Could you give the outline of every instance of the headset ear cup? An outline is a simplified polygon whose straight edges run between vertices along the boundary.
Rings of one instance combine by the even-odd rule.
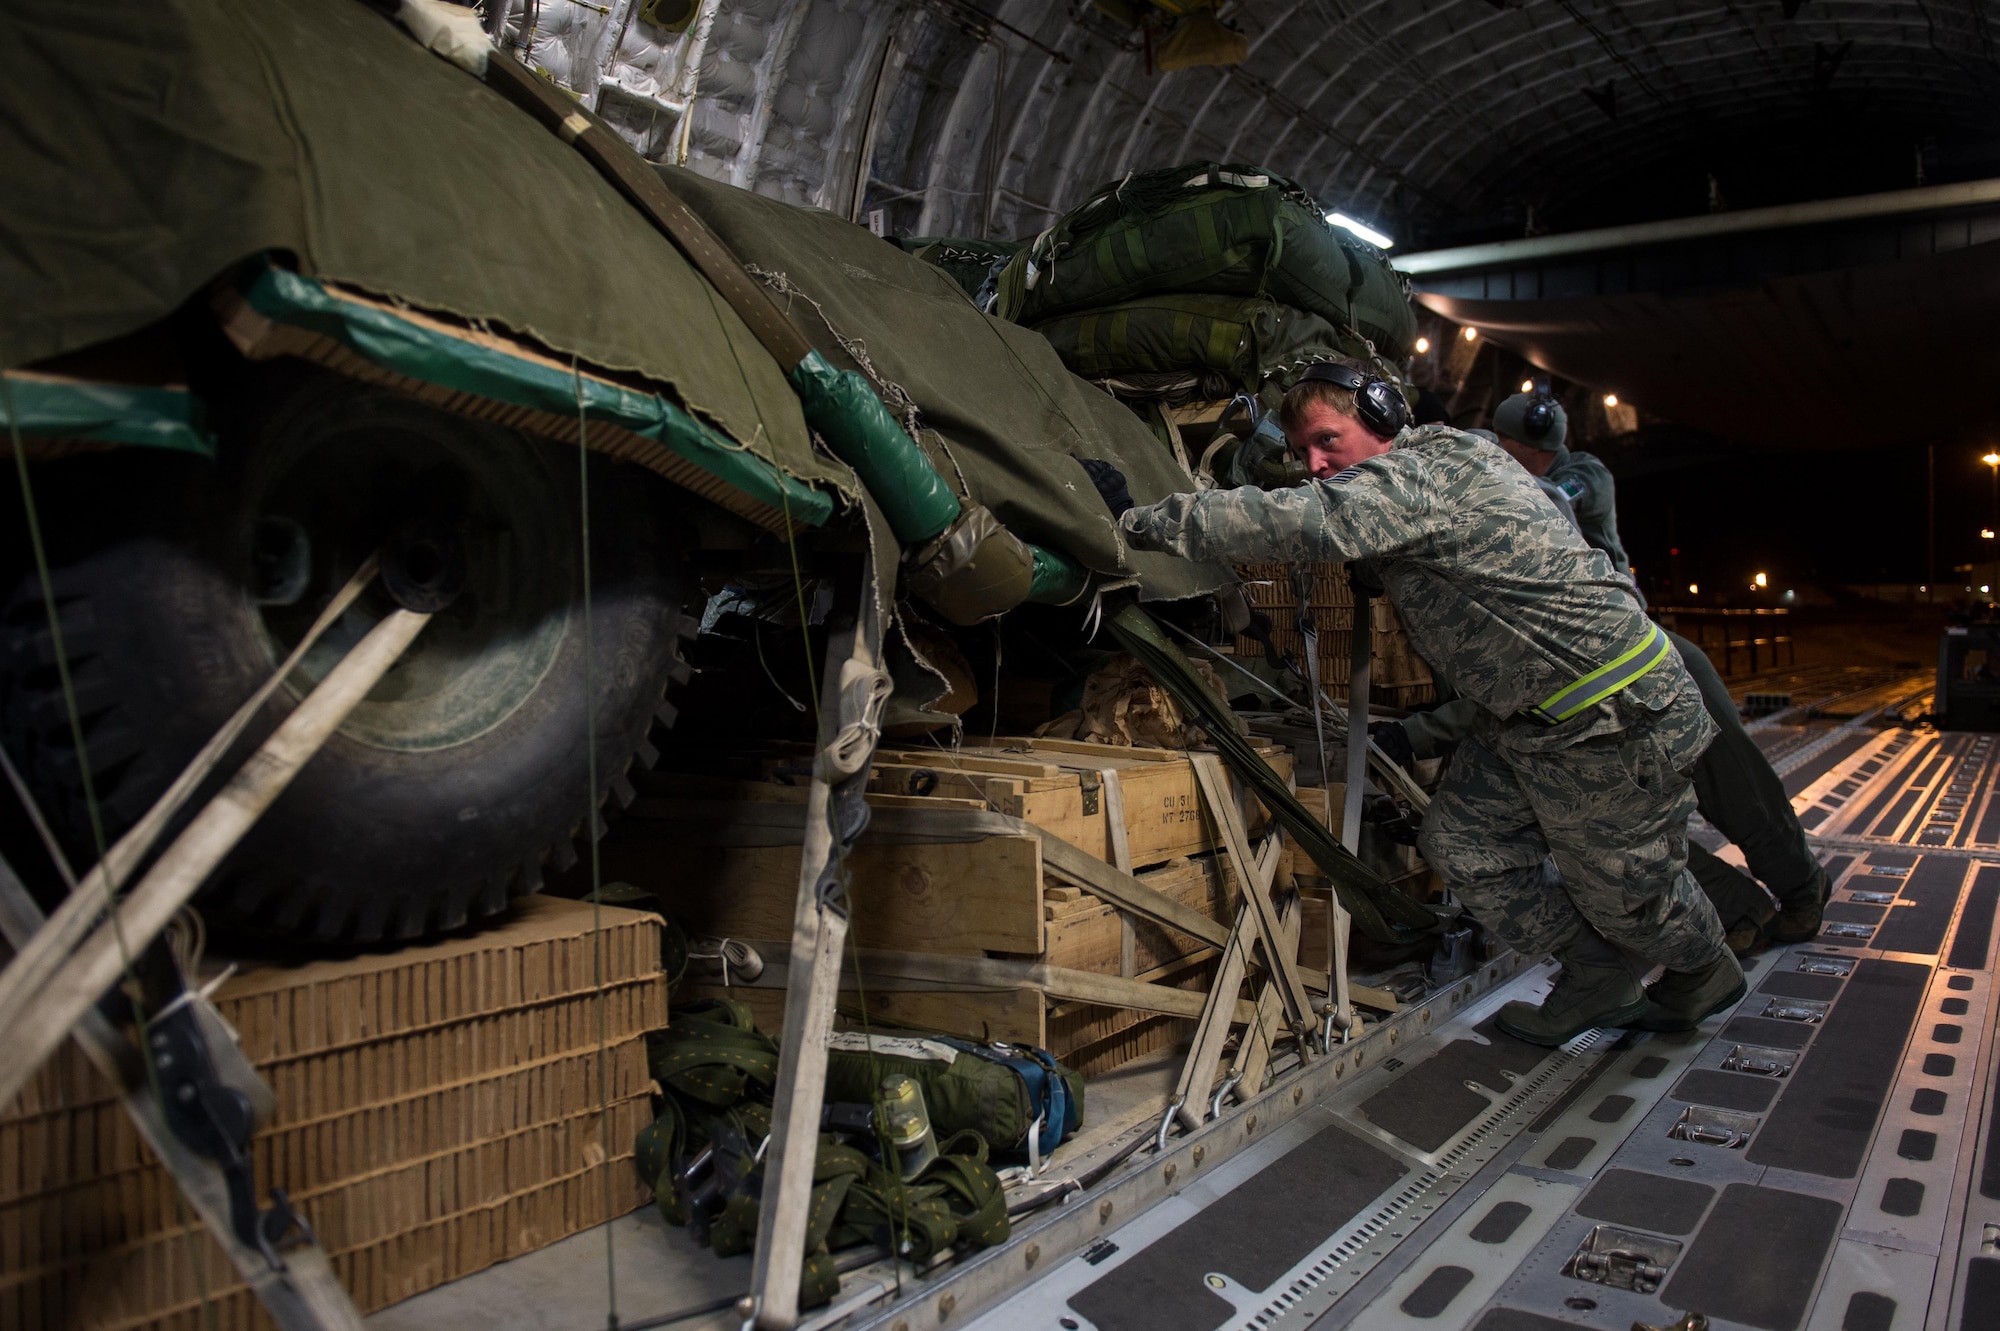
[[[1524,430],[1530,442],[1537,442],[1547,437],[1554,427],[1554,404],[1551,398],[1537,392],[1524,417]]]
[[[1401,393],[1385,380],[1370,378],[1357,395],[1358,414],[1365,425],[1381,437],[1393,437],[1407,424],[1408,406]]]

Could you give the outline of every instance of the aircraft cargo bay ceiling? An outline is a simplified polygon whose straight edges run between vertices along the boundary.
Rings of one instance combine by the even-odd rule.
[[[1821,447],[1959,438],[1995,422],[1987,388],[2000,368],[1990,311],[2000,307],[2000,189],[1976,185],[2000,176],[2000,4],[1955,0],[1046,0],[486,0],[489,29],[624,129],[647,153],[770,195],[831,210],[891,235],[1029,240],[1100,185],[1137,170],[1189,161],[1250,162],[1298,180],[1323,203],[1389,238],[1426,305],[1562,376],[1727,439]],[[1710,235],[1614,233],[1553,257],[1478,246],[1670,219],[1726,223]],[[1745,231],[1725,224],[1759,209],[1915,190],[1859,219],[1801,214]]]

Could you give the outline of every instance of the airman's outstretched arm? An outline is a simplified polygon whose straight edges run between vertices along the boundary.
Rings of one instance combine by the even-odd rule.
[[[1133,508],[1119,520],[1134,548],[1170,551],[1195,560],[1227,562],[1309,562],[1342,561],[1411,553],[1449,527],[1420,478],[1409,466],[1374,458],[1336,478],[1268,492],[1250,487],[1174,495],[1157,503]]]

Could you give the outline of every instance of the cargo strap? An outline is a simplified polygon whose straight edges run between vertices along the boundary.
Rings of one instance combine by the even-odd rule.
[[[1313,713],[1321,786],[1330,784],[1323,710],[1318,703],[1322,691],[1317,625],[1312,613],[1311,594],[1313,583],[1313,570],[1311,565],[1301,562],[1290,565],[1289,573],[1295,601],[1296,615],[1295,627],[1301,638]],[[1355,847],[1350,843],[1347,847],[1351,852]]]
[[[1557,725],[1636,682],[1666,658],[1670,648],[1664,631],[1656,624],[1651,624],[1649,634],[1642,642],[1605,665],[1581,677],[1522,713],[1545,725]]]
[[[1136,603],[1124,606],[1106,622],[1121,646],[1142,662],[1183,711],[1196,718],[1221,756],[1333,884],[1343,903],[1369,937],[1383,943],[1408,942],[1415,934],[1437,930],[1438,918],[1428,907],[1385,883],[1381,876],[1341,846],[1323,821],[1303,806],[1288,785],[1250,745],[1237,726],[1235,716],[1172,644],[1154,619]]]

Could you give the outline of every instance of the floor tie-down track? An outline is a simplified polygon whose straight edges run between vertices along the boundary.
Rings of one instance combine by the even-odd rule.
[[[1820,938],[1756,958],[1746,1000],[1687,1037],[1595,1032],[1553,1053],[1519,1044],[1492,1029],[1491,1010],[1548,983],[1547,967],[1525,972],[1349,1080],[1273,1133],[1035,1280],[974,1326],[1115,1331],[1327,1328],[1529,1331],[1671,1325],[1693,1310],[1716,1326],[1782,1331],[1964,1331],[2000,1327],[2000,1119],[1996,1119],[1992,935],[2000,899],[2000,805],[1991,737],[1870,731],[1792,789],[1824,840],[1835,891]]]

